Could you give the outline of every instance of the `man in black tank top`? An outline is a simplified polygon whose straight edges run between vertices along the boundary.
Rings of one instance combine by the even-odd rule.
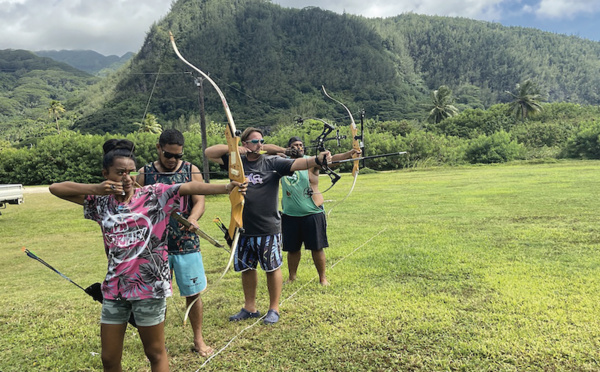
[[[213,349],[204,342],[202,334],[203,304],[199,294],[206,289],[207,283],[200,247],[199,237],[193,232],[199,228],[197,222],[204,212],[204,195],[194,195],[190,197],[181,198],[181,213],[191,224],[189,230],[173,218],[170,218],[168,229],[169,264],[174,275],[181,295],[186,297],[186,307],[196,300],[189,313],[189,317],[194,335],[194,345],[192,350],[205,357],[213,354]],[[157,144],[158,160],[144,166],[140,171],[137,181],[141,186],[158,183],[168,184],[183,183],[194,181],[204,182],[202,176],[198,168],[189,162],[182,160],[183,155],[184,139],[182,133],[174,129],[169,129],[162,133]]]

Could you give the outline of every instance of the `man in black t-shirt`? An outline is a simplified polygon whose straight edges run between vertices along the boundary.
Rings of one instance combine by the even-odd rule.
[[[248,185],[243,213],[243,232],[235,249],[234,270],[242,273],[242,282],[245,300],[244,305],[240,312],[230,317],[230,322],[260,317],[260,312],[256,307],[257,267],[258,263],[266,273],[270,302],[269,310],[263,320],[264,324],[273,324],[279,321],[279,303],[282,287],[282,278],[281,267],[282,263],[280,215],[278,209],[279,183],[281,177],[291,175],[294,171],[306,169],[317,166],[325,160],[330,163],[331,155],[328,151],[318,155],[319,161],[314,157],[303,159],[285,159],[281,157],[264,155],[263,146],[264,141],[262,131],[255,128],[247,128],[241,135],[242,146],[240,150],[245,174],[248,180]],[[227,168],[228,162],[228,147],[224,145],[215,145],[206,149],[205,154],[210,160]]]

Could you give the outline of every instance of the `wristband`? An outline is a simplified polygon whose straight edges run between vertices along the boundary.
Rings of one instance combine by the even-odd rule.
[[[320,166],[322,166],[322,162],[318,159],[318,155],[316,155],[315,158],[315,163]]]

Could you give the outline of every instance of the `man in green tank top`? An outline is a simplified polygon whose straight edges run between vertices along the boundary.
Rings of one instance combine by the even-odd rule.
[[[301,257],[301,248],[303,243],[306,249],[311,251],[314,264],[318,272],[320,284],[325,286],[329,284],[326,277],[326,260],[324,248],[328,247],[327,232],[327,223],[323,206],[324,198],[318,187],[319,171],[320,167],[316,166],[307,170],[295,171],[293,175],[282,177],[281,181],[282,191],[282,218],[281,222],[282,230],[283,251],[288,252],[287,256],[289,275],[287,282],[293,282],[296,278],[297,271]],[[288,142],[287,149],[280,149],[291,158],[304,158],[304,145],[300,137],[292,137]],[[345,153],[337,154],[332,156],[332,161],[336,161],[351,158],[357,150],[352,150]]]

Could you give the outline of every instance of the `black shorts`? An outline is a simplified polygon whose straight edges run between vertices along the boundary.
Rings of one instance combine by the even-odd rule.
[[[328,247],[327,232],[326,234],[327,225],[325,213],[318,213],[302,217],[296,217],[283,214],[281,222],[282,230],[283,251],[290,252],[295,252],[300,250],[303,243],[306,249],[316,251]]]

